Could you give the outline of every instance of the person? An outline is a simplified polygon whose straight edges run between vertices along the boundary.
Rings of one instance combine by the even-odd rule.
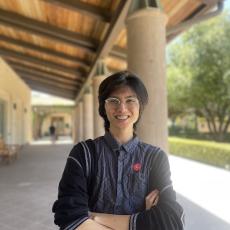
[[[67,158],[67,162],[61,179],[59,184],[58,199],[55,201],[52,209],[55,214],[55,224],[59,225],[60,229],[71,230],[104,230],[108,229],[121,230],[183,230],[183,218],[184,214],[183,209],[176,200],[176,194],[173,189],[172,182],[170,178],[170,171],[168,159],[166,153],[158,147],[142,142],[138,137],[136,133],[136,128],[148,99],[147,91],[144,85],[138,77],[129,71],[123,71],[114,74],[105,79],[100,85],[99,90],[99,113],[104,120],[105,135],[92,140],[83,141],[75,145]]]
[[[52,123],[49,128],[50,135],[52,143],[54,143],[56,139],[56,135],[55,131],[56,131],[55,127]]]

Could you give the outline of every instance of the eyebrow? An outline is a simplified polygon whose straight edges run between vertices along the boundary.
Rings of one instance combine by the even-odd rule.
[[[128,96],[124,98],[137,98],[137,96],[133,95],[134,96]],[[107,98],[112,98],[121,99],[119,97],[115,96],[110,96]]]

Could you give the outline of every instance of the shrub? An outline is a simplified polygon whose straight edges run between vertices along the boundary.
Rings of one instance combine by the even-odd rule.
[[[171,154],[187,158],[208,164],[230,170],[230,144],[211,142],[213,141],[204,141],[179,138],[174,137],[170,137],[169,140],[169,149]]]

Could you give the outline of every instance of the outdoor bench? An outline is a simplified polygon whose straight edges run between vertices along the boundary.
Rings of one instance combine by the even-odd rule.
[[[20,146],[18,145],[8,145],[4,143],[4,140],[0,139],[0,157],[2,162],[8,164],[10,164],[12,161],[17,159],[18,157],[18,153]]]

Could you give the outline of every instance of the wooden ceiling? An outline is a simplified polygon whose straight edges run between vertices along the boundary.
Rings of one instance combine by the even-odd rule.
[[[111,71],[118,70],[126,69],[126,48],[127,44],[126,31],[124,23],[131,1],[132,0],[19,0],[0,0],[0,55],[14,70],[32,89],[71,99],[75,99],[83,90],[95,73],[98,61],[103,58],[108,67]],[[218,0],[158,0],[163,11],[168,15],[169,19],[167,26],[167,30],[185,21],[203,14],[216,6]],[[168,35],[168,41],[178,34],[178,33]],[[155,2],[152,0],[148,2]]]

